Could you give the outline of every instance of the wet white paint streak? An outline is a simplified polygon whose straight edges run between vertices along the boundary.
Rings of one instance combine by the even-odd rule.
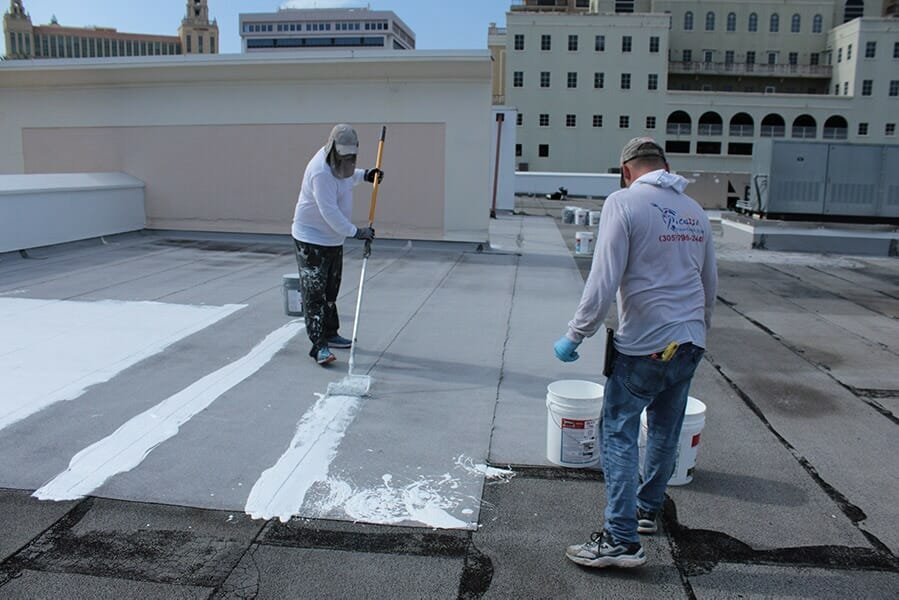
[[[362,398],[355,396],[320,396],[318,401],[302,418],[288,450],[281,456],[275,465],[263,472],[251,491],[244,511],[254,518],[267,519],[277,517],[284,523],[300,510],[308,490],[317,482],[327,480],[330,464],[336,455],[338,447],[348,426],[354,420]]]
[[[101,486],[108,478],[136,467],[157,446],[177,434],[181,425],[206,408],[220,396],[259,370],[299,332],[305,328],[300,321],[293,321],[270,334],[242,358],[206,376],[152,408],[131,419],[109,436],[84,449],[72,458],[68,469],[34,492],[33,497],[49,500],[68,500],[80,498]]]
[[[152,302],[124,302],[112,301],[82,302],[12,298],[0,298],[0,425],[0,430],[57,402],[76,399],[89,387],[109,380],[121,371],[159,352],[181,339],[213,324],[240,309],[244,305],[210,306],[190,306]]]

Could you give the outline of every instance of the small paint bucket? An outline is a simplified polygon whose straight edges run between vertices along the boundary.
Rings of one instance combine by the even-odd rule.
[[[705,424],[706,404],[693,397],[688,397],[683,424],[679,438],[675,463],[672,475],[667,485],[686,485],[692,481],[699,450],[701,434]],[[639,461],[641,477],[643,472],[648,431],[647,413],[644,411],[641,416],[641,425],[638,445],[639,449]]]
[[[575,213],[575,224],[585,226],[587,226],[589,221],[589,211],[585,209],[577,209]]]
[[[598,226],[600,220],[601,212],[599,211],[589,211],[589,226],[593,227]]]
[[[282,278],[282,290],[284,310],[287,316],[303,316],[303,309],[302,296],[300,291],[299,276],[296,274],[285,274]]]
[[[576,232],[575,237],[575,253],[581,255],[590,255],[593,251],[594,235],[592,231],[585,231],[583,232]]]
[[[593,382],[577,380],[561,380],[548,384],[546,397],[547,415],[547,428],[546,432],[547,458],[551,463],[567,467],[584,467],[596,465],[600,460],[600,419],[602,411],[603,386]]]
[[[566,224],[575,224],[575,214],[578,209],[572,206],[566,206],[562,212],[562,222]]]

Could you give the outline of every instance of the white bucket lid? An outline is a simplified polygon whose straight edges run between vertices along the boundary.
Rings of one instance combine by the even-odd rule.
[[[588,401],[595,400],[603,396],[603,386],[597,383],[583,380],[561,380],[550,383],[547,387],[548,392],[557,398],[566,400],[581,401]]]
[[[704,414],[706,410],[706,405],[699,400],[689,395],[685,413],[686,416],[696,416]]]

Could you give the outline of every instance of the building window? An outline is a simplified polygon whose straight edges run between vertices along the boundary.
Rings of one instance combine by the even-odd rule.
[[[777,62],[777,53],[775,52],[769,52],[768,55],[768,64],[771,65],[775,65]]]
[[[566,127],[572,128],[576,127],[576,115],[574,114],[567,114],[566,117]]]
[[[621,89],[625,90],[630,89],[631,85],[631,75],[628,73],[622,73],[620,83]]]
[[[686,63],[692,62],[692,51],[688,49],[684,50],[683,49],[682,60],[685,64]]]
[[[873,87],[873,80],[863,80],[862,87],[862,96],[871,96]]]
[[[631,52],[632,48],[632,36],[622,36],[622,52]]]
[[[813,18],[813,22],[812,33],[821,33],[823,29],[823,20],[822,15],[816,14]]]
[[[551,36],[545,34],[541,36],[541,51],[551,51]]]
[[[523,126],[523,118],[524,120],[523,113],[518,112],[516,116],[516,125],[520,127]]]
[[[839,83],[838,83],[834,85],[834,95],[839,96]]]
[[[192,50],[192,36],[188,34],[186,37],[186,52],[191,54]]]
[[[895,135],[896,124],[894,123],[886,123],[885,128],[885,136],[887,136],[891,137]]]
[[[869,41],[866,43],[865,54],[865,58],[875,58],[876,52],[876,41]]]
[[[852,56],[852,44],[848,44],[847,47],[846,55],[846,59],[847,61],[851,60]]]
[[[684,24],[683,29],[686,31],[693,31],[693,12],[687,11],[684,16]]]
[[[513,46],[514,50],[519,51],[523,51],[525,48],[525,36],[522,34],[515,34],[514,39]]]
[[[705,31],[714,31],[715,27],[715,13],[711,11],[706,13],[705,24]]]
[[[619,128],[624,129],[625,129],[629,128],[630,124],[629,116],[627,116],[623,115],[619,117]]]
[[[578,78],[576,72],[567,72],[567,86],[569,89],[573,88],[577,88]]]
[[[815,66],[819,65],[820,63],[820,57],[819,53],[811,53],[810,56],[810,65]]]
[[[777,13],[773,13],[770,18],[769,28],[769,32],[774,33],[779,32],[779,16]]]
[[[596,72],[594,75],[594,89],[600,89],[604,88],[604,73],[600,72]]]
[[[650,36],[650,42],[649,49],[650,53],[659,53],[660,41],[659,37],[655,36]]]
[[[844,23],[852,20],[858,17],[862,17],[864,12],[864,4],[863,0],[846,0],[844,8]]]
[[[540,79],[540,88],[549,88],[551,83],[551,76],[550,72],[543,71],[545,72],[541,72]]]
[[[837,53],[837,62],[840,63],[842,62],[842,55],[843,57],[842,47],[839,47]]]
[[[894,42],[893,57],[894,59],[899,58],[899,42]]]
[[[595,51],[600,52],[605,51],[605,35],[595,35]]]
[[[515,156],[517,157],[521,157],[523,152],[522,145],[517,143],[515,146]]]
[[[858,124],[858,135],[861,136],[867,136],[868,134],[868,125],[870,125],[866,122],[863,122]]]
[[[658,74],[648,74],[648,90],[658,90]]]
[[[647,116],[646,119],[646,129],[655,129],[656,127],[656,117],[652,116]]]
[[[848,95],[849,89],[849,83],[848,81],[843,83],[843,95]]]
[[[594,114],[592,118],[592,126],[595,128],[601,128],[603,125],[603,116],[598,114]]]
[[[524,80],[524,75],[522,71],[515,71],[513,74],[513,87],[518,88],[522,88]],[[188,51],[190,50],[188,42]]]
[[[714,51],[712,50],[705,50],[703,53],[703,59],[705,63],[710,63],[714,62]]]
[[[757,13],[750,13],[748,21],[748,32],[757,32],[758,28],[758,17]]]
[[[550,120],[549,119],[549,114],[539,114],[539,126],[542,127],[549,127]]]
[[[729,32],[736,32],[736,14],[732,12],[727,15],[726,26],[726,30]]]
[[[894,97],[899,96],[899,80],[891,80],[889,88],[889,96]]]
[[[796,52],[790,52],[788,56],[788,60],[789,64],[794,66],[798,65],[798,53]]]
[[[547,144],[540,144],[538,147],[538,156],[542,158],[548,158],[549,156],[549,145]]]
[[[799,33],[801,26],[801,18],[799,14],[792,14],[791,21],[791,33]]]
[[[721,142],[715,142],[701,141],[697,143],[697,154],[710,154],[717,155],[721,154]]]
[[[730,50],[729,50],[725,52],[725,64],[727,65],[731,65],[734,63],[735,55],[734,51]]]
[[[756,55],[755,51],[748,51],[746,54],[746,63],[749,65],[754,65],[755,63]]]
[[[578,35],[568,35],[568,50],[573,52],[578,50]]]

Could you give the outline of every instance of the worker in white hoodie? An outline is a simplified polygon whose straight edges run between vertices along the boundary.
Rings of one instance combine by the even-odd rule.
[[[603,531],[593,533],[589,542],[568,547],[565,555],[578,564],[595,567],[635,567],[647,561],[638,535],[655,533],[667,483],[672,474],[691,381],[704,350],[717,288],[717,270],[710,223],[701,206],[683,193],[688,184],[684,178],[670,173],[663,148],[651,138],[643,137],[628,141],[621,154],[622,189],[610,195],[603,205],[592,266],[579,305],[565,335],[554,346],[556,356],[565,363],[578,359],[577,346],[601,327],[616,293],[619,325],[607,362],[601,429],[601,455],[607,494]],[[647,411],[648,435],[642,481],[638,486],[638,440],[641,412]]]
[[[292,224],[307,333],[312,345],[309,355],[323,366],[337,360],[330,348],[349,348],[352,341],[339,335],[339,320],[336,304],[341,282],[344,240],[348,237],[370,241],[376,236],[372,227],[357,227],[350,222],[353,202],[352,189],[364,180],[370,183],[383,180],[383,172],[378,168],[366,170],[356,168],[356,160],[359,146],[357,132],[348,124],[338,124],[332,130],[325,146],[316,153],[306,167]]]

